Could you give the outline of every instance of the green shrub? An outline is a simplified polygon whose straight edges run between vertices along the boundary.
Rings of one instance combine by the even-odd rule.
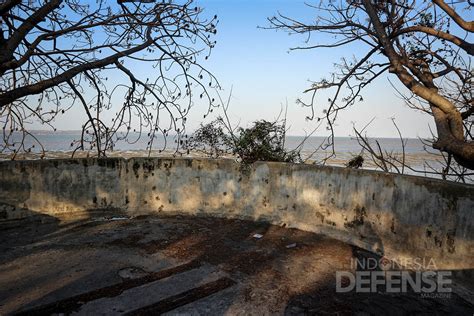
[[[197,150],[205,153],[211,157],[218,157],[227,154],[235,155],[244,163],[252,163],[256,161],[300,162],[301,162],[300,152],[297,150],[288,150],[284,148],[286,131],[284,124],[262,120],[254,122],[252,126],[248,128],[238,127],[235,132],[226,126],[222,118],[220,118],[212,122],[201,126],[193,135],[187,143],[187,150]],[[224,129],[232,132],[225,134]]]

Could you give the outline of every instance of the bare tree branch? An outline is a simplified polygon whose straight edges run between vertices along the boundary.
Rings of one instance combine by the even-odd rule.
[[[216,105],[210,93],[220,85],[215,77],[201,65],[200,59],[207,59],[216,43],[211,37],[216,34],[217,16],[205,17],[202,8],[195,6],[192,0],[176,3],[171,1],[127,0],[112,2],[101,0],[92,3],[73,0],[36,1],[25,3],[18,1],[3,1],[0,7],[1,16],[0,59],[0,122],[5,142],[0,149],[15,154],[23,149],[24,139],[29,136],[28,127],[35,121],[54,128],[55,119],[73,107],[80,106],[84,111],[86,118],[82,125],[82,137],[71,144],[74,150],[94,150],[98,156],[106,155],[118,141],[137,142],[144,132],[149,139],[147,149],[151,149],[157,137],[167,137],[171,134],[179,140],[185,133],[187,115],[195,103],[196,95],[206,100],[210,109]],[[150,71],[139,71],[145,67]],[[18,139],[17,134],[24,135]]]
[[[357,101],[362,101],[361,91],[387,70],[397,78],[411,96],[404,98],[411,107],[425,112],[433,116],[437,129],[437,139],[431,144],[434,148],[451,155],[458,164],[470,169],[474,169],[474,144],[472,137],[473,76],[471,62],[471,57],[474,53],[474,45],[467,40],[472,32],[472,24],[461,17],[459,13],[464,9],[461,3],[452,7],[441,1],[384,1],[355,0],[343,2],[322,2],[316,6],[308,5],[309,9],[319,11],[315,23],[302,22],[280,14],[269,19],[271,29],[279,29],[292,33],[307,35],[308,45],[296,49],[314,49],[345,46],[349,47],[354,43],[364,44],[370,48],[369,54],[352,60],[343,58],[329,78],[324,78],[314,83],[304,92],[311,92],[308,103],[299,99],[300,104],[311,109],[308,119],[326,119],[329,132],[328,145],[333,147],[333,127],[339,111],[353,105]],[[323,111],[324,117],[316,116],[314,108],[317,102],[316,91],[335,88]],[[314,45],[308,42],[315,37],[321,41]],[[457,24],[469,33],[464,35],[457,26]],[[410,101],[415,100],[420,105],[415,105]],[[320,34],[331,35],[318,38]]]

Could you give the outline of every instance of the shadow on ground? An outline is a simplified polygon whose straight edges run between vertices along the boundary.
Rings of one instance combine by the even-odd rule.
[[[322,235],[272,225],[262,222],[204,217],[177,216],[143,216],[130,219],[119,213],[106,217],[98,213],[86,220],[62,222],[47,216],[39,216],[34,219],[0,223],[0,314],[13,314],[48,315],[52,313],[107,314],[226,314],[313,314],[348,315],[356,313],[381,314],[443,314],[472,315],[474,306],[453,292],[449,298],[425,298],[416,293],[388,294],[382,290],[377,293],[336,293],[335,271],[352,271],[353,258],[380,258],[376,255]]]

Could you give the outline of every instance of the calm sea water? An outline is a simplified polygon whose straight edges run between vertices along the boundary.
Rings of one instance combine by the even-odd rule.
[[[336,137],[334,141],[336,157],[330,156],[332,152],[331,148],[324,149],[320,146],[326,142],[326,137],[311,137],[307,138],[296,136],[287,136],[285,144],[288,149],[300,148],[301,157],[309,163],[325,161],[327,165],[345,166],[348,161],[356,155],[362,154],[365,159],[363,169],[379,169],[367,152],[363,152],[357,140],[349,137]],[[405,163],[408,167],[404,167],[403,173],[408,174],[440,178],[440,174],[435,174],[443,169],[443,159],[441,155],[418,139],[405,139]],[[154,139],[153,150],[150,154],[146,149],[149,140],[145,134],[142,138],[137,134],[131,134],[131,142],[123,141],[116,143],[113,151],[108,153],[108,156],[128,158],[142,156],[169,156],[175,154],[177,145],[173,136],[168,137],[165,152],[159,152],[165,145],[164,138]],[[80,132],[62,131],[55,132],[37,131],[35,136],[43,145],[47,151],[46,158],[70,158],[72,149],[71,143],[80,138]],[[399,138],[376,138],[384,154],[389,153],[395,155],[400,161],[402,158],[402,144]],[[40,146],[36,145],[29,154],[21,154],[15,159],[39,159]],[[11,159],[11,155],[5,152],[0,154],[0,160]],[[25,145],[30,146],[34,144],[32,137],[26,139]],[[89,152],[78,152],[76,157],[82,157],[89,156]],[[183,156],[199,157],[204,154],[195,152]],[[474,177],[468,176],[465,180],[469,183],[474,183]],[[10,142],[19,140],[21,135],[15,134]],[[399,171],[392,167],[391,172],[398,172],[402,170],[398,163]],[[375,139],[369,139],[370,143],[375,147]],[[90,155],[96,155],[91,150]],[[450,180],[457,180],[455,176]]]
[[[72,141],[80,139],[80,132],[61,131],[53,132],[39,131],[34,133],[35,137],[39,140],[48,151],[70,151]],[[149,140],[145,135],[141,137],[137,134],[132,133],[129,137],[130,141],[121,141],[116,144],[114,150],[122,151],[145,150]],[[348,137],[334,137],[335,149],[337,153],[348,153],[357,154],[362,150],[356,139]],[[406,139],[405,152],[409,154],[424,154],[428,148],[418,139]],[[400,139],[396,138],[377,138],[382,148],[387,151],[402,152],[402,145]],[[306,139],[302,147],[302,152],[308,153],[312,152],[325,142],[326,138],[314,136]],[[293,149],[299,146],[305,137],[295,136],[287,136],[285,145],[289,149]],[[165,143],[164,138],[157,138],[154,142],[153,149],[162,149]],[[174,137],[170,136],[167,140],[167,149],[175,149]],[[29,146],[36,143],[33,138],[27,137],[25,144]],[[17,142],[20,138],[20,134],[15,134],[12,140]],[[36,145],[32,150],[38,152],[40,147]]]
[[[327,157],[332,153],[332,148],[325,148],[320,146],[326,142],[326,137],[311,137],[307,138],[296,136],[288,136],[285,145],[288,149],[294,149],[300,147],[302,158],[318,161]],[[71,143],[81,138],[79,132],[62,131],[54,132],[38,131],[33,134],[42,144],[47,151],[56,153],[53,157],[62,157],[57,154],[63,152],[65,157],[68,152],[72,150]],[[426,160],[436,161],[440,158],[427,152],[435,152],[424,145],[422,141],[418,139],[406,139],[405,148],[406,160],[414,166],[419,167],[423,165]],[[329,161],[329,164],[342,165],[354,156],[361,153],[361,148],[356,139],[348,137],[336,137],[334,141],[336,156]],[[137,132],[129,134],[129,141],[120,141],[115,144],[114,151],[115,156],[122,154],[129,157],[135,155],[143,155],[146,149],[149,139],[144,135],[140,136]],[[402,144],[400,139],[390,138],[379,138],[378,141],[384,152],[402,153]],[[175,136],[169,136],[167,140],[165,148],[165,140],[163,137],[155,139],[153,145],[154,150],[166,149],[168,153],[172,153],[177,147]],[[28,147],[36,143],[32,137],[27,137],[24,144]],[[20,140],[20,134],[14,134],[10,142]],[[40,152],[40,146],[36,145],[32,150],[33,154]],[[374,144],[375,140],[370,140]]]
[[[405,162],[410,168],[404,168],[404,173],[423,176],[440,177],[434,171],[440,171],[442,167],[442,156],[418,139],[405,139]],[[48,132],[44,131],[36,131],[35,136],[43,145],[47,151],[46,158],[67,158],[71,156],[71,142],[80,139],[80,133],[69,131]],[[328,159],[325,164],[343,166],[356,155],[363,154],[365,160],[362,168],[369,169],[379,169],[369,155],[363,151],[356,139],[348,137],[336,137],[334,140],[336,156]],[[301,152],[301,157],[309,162],[320,162],[332,154],[331,148],[324,149],[320,146],[326,142],[326,137],[311,137],[307,138],[296,136],[287,136],[285,144],[288,149],[293,149],[300,146]],[[150,153],[146,149],[149,140],[145,135],[141,137],[136,133],[128,137],[132,142],[122,141],[116,143],[113,151],[107,154],[113,157],[127,157],[146,156]],[[398,159],[402,159],[402,144],[399,138],[376,138],[384,153],[393,153]],[[175,137],[171,136],[167,140],[166,150],[160,154],[159,150],[164,148],[165,142],[164,138],[155,139],[151,156],[169,156],[176,153]],[[39,159],[40,146],[36,145],[30,154],[22,154],[16,159]],[[25,145],[30,146],[36,142],[30,137],[25,140]],[[11,159],[10,155],[4,153],[0,155],[0,160]],[[19,140],[21,135],[15,134],[10,142]],[[202,153],[192,152],[188,156],[202,156]],[[88,156],[87,152],[80,152],[77,157]],[[375,139],[370,139],[371,144],[375,146]],[[392,168],[391,172],[398,172]],[[96,153],[91,151],[92,156]]]

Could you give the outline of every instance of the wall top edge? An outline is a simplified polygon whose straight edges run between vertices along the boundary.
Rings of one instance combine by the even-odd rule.
[[[445,187],[450,187],[450,189],[458,188],[464,190],[468,190],[474,197],[474,184],[466,184],[414,175],[391,173],[376,170],[360,169],[354,169],[337,166],[325,166],[313,164],[290,163],[284,162],[257,161],[251,164],[249,168],[256,168],[261,165],[267,165],[274,168],[281,166],[285,166],[292,171],[317,170],[330,173],[334,172],[351,175],[381,177],[394,181],[398,179],[405,180],[421,185],[431,185]],[[29,160],[6,160],[0,161],[0,168],[7,168],[17,166],[30,166],[39,165],[37,166],[68,164],[82,164],[86,163],[88,165],[101,164],[101,162],[122,162],[126,163],[129,161],[133,162],[148,161],[169,161],[186,162],[188,163],[193,161],[220,164],[230,164],[239,167],[239,162],[232,158],[185,157],[162,156],[158,157],[132,157],[128,158],[120,157],[92,158],[64,158]]]

